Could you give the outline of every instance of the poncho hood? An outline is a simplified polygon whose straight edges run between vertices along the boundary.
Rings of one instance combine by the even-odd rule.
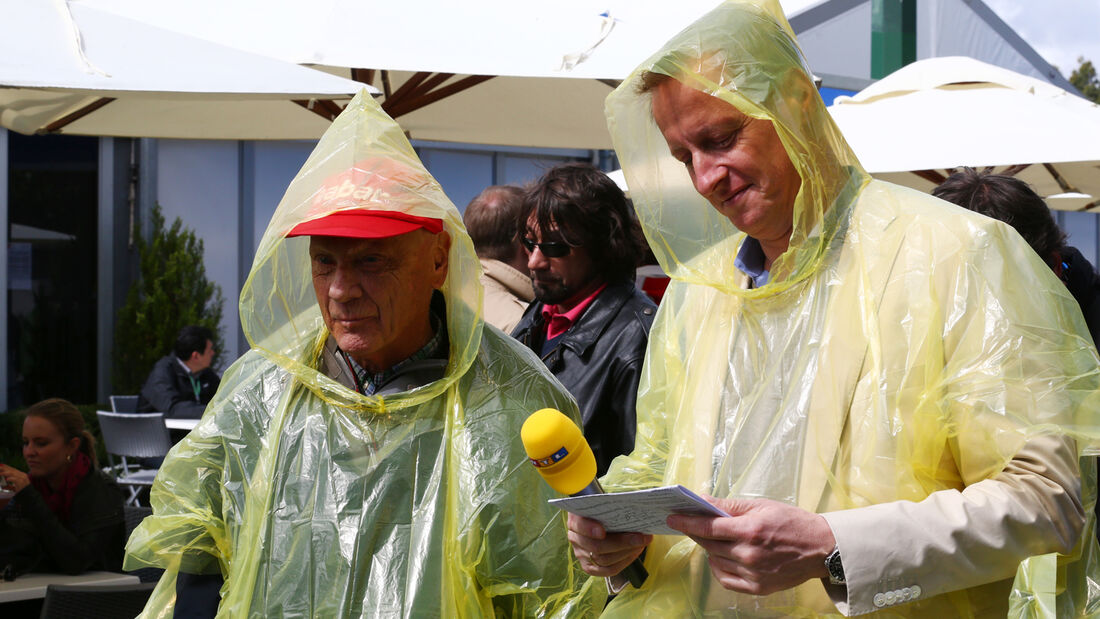
[[[824,216],[838,203],[845,204],[869,179],[821,101],[805,58],[777,3],[725,2],[676,36],[641,65],[606,99],[609,129],[641,223],[659,263],[672,278],[751,297],[772,295],[807,277],[818,268],[826,245],[837,233],[837,218]],[[691,87],[725,101],[749,117],[771,121],[802,181],[794,206],[793,231],[788,251],[773,263],[769,284],[758,290],[744,290],[732,260],[745,235],[696,192],[685,166],[673,158],[652,115],[651,93],[638,93],[645,72],[667,75]]]
[[[480,266],[458,211],[420,161],[398,125],[389,118],[369,95],[359,94],[333,124],[289,186],[259,244],[250,274],[243,288],[239,306],[243,331],[252,347],[279,364],[326,401],[345,407],[376,411],[391,411],[417,405],[438,396],[469,368],[476,353],[482,330]],[[407,393],[383,398],[362,395],[343,387],[316,369],[327,334],[310,279],[309,237],[285,237],[302,222],[317,220],[338,211],[388,210],[400,217],[439,219],[451,239],[448,275],[441,292],[446,300],[450,358],[444,379]]]

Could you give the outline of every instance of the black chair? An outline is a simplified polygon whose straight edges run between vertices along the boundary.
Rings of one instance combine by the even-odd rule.
[[[131,585],[48,585],[40,619],[132,619],[141,613],[155,585],[151,582]]]
[[[124,513],[126,534],[127,540],[134,530],[142,521],[146,517],[152,514],[152,508],[141,506],[124,506]],[[162,576],[164,569],[149,567],[147,568],[140,568],[129,573],[138,577],[142,583],[157,583]]]

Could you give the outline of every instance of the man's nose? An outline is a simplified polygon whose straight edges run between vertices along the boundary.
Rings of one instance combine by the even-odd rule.
[[[334,271],[329,287],[329,297],[338,302],[345,302],[361,296],[362,292],[358,279],[354,277],[350,269],[337,267]]]
[[[692,157],[693,177],[694,185],[698,193],[707,198],[718,189],[725,174],[725,169],[719,165],[714,157],[707,154],[699,153]]]
[[[548,258],[542,253],[541,248],[536,245],[529,253],[527,265],[530,271],[545,269],[549,264]]]

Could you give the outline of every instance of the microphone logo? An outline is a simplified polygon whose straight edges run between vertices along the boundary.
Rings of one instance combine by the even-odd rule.
[[[568,456],[569,453],[565,447],[563,447],[556,452],[545,458],[529,458],[529,460],[535,467],[542,468],[551,466]]]

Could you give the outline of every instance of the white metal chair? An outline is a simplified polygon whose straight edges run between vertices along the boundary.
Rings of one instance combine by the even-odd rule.
[[[109,399],[112,407],[112,411],[116,413],[133,413],[137,411],[139,396],[135,395],[110,395]]]
[[[151,486],[158,469],[154,468],[143,468],[137,463],[128,462],[127,458],[153,458],[165,456],[171,446],[168,430],[164,423],[163,413],[117,413],[105,411],[96,411],[106,451],[113,467],[112,454],[120,456],[123,463],[117,474],[117,483],[127,487],[131,493],[127,503],[135,506],[139,505],[138,498],[141,488]]]

